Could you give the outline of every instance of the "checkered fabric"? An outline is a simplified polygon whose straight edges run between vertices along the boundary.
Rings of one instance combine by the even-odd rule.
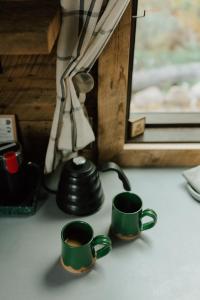
[[[130,0],[61,0],[62,18],[62,23],[57,48],[57,96],[56,105],[52,127],[46,156],[45,169],[46,174],[52,172],[57,166],[59,162],[70,158],[79,150],[83,148],[95,140],[94,134],[83,109],[85,97],[85,93],[76,90],[73,78],[79,73],[84,72],[88,73],[101,53],[119,22]]]

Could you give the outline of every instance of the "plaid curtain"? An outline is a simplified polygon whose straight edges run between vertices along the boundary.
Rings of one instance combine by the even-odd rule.
[[[57,96],[55,112],[47,151],[45,165],[45,172],[49,173],[53,171],[61,161],[71,158],[79,150],[83,148],[95,140],[94,134],[83,109],[86,94],[92,87],[91,80],[89,72],[95,62],[98,58],[108,41],[128,5],[130,0],[61,0],[62,16],[62,23],[57,48],[57,72],[56,76],[57,90]],[[87,87],[87,82],[90,82],[89,87]]]

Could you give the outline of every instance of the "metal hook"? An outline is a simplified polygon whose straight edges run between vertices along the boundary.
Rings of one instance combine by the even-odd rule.
[[[146,10],[144,10],[143,15],[139,16],[132,16],[132,18],[142,18],[146,16]]]

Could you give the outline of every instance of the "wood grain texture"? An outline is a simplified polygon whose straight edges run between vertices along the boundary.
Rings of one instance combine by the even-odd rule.
[[[1,65],[0,80],[0,113],[6,114],[11,113],[16,115],[19,139],[23,146],[25,157],[29,160],[37,162],[43,165],[51,127],[53,114],[56,100],[56,45],[49,55],[3,55],[0,58]],[[49,26],[53,26],[48,29],[47,24],[45,25],[47,30],[45,37],[46,38],[45,42],[48,47],[48,41],[55,39],[55,34],[54,30],[58,24],[53,24],[58,18],[52,18]],[[25,14],[27,11],[27,7],[31,7],[33,4],[32,0],[23,0],[23,4],[21,0],[15,0],[22,7]],[[46,1],[46,5],[48,5],[48,10],[56,12],[55,8],[58,4],[58,0],[54,1]],[[35,0],[34,1],[38,8],[44,6],[45,1]],[[13,3],[13,0],[0,0],[0,6],[5,1]],[[51,32],[54,35],[48,37]],[[28,20],[26,26],[30,25]],[[40,38],[36,41],[40,43]],[[24,2],[29,2],[29,4],[25,4]],[[0,35],[0,43],[1,41],[1,33]],[[24,20],[27,19],[28,14]],[[28,13],[30,16],[30,11]]]
[[[1,1],[0,16],[0,55],[20,55],[24,54],[28,55],[37,54],[46,54],[50,53],[57,38],[60,27],[60,21],[59,0],[49,1],[50,0],[33,1],[8,1]]]
[[[18,122],[18,127],[19,137],[23,147],[24,154],[27,160],[33,161],[38,163],[42,166],[44,164],[44,160],[46,153],[51,126],[51,122],[41,121],[37,122],[33,121],[22,121]]]
[[[48,55],[14,55],[10,56],[10,55],[1,56],[2,74],[0,74],[7,78],[11,78],[15,77],[17,78],[26,76],[32,79],[33,79],[35,75],[38,79],[45,78],[55,78],[56,51],[54,47],[54,51],[50,52],[52,53]]]
[[[126,112],[128,80],[129,60],[130,45],[131,25],[131,5],[129,5],[112,37],[99,59],[99,67],[98,72],[99,76],[98,89],[98,142],[99,160],[111,160],[116,154],[122,150],[125,139],[125,132],[126,122],[125,118]]]
[[[55,49],[48,55],[1,56],[2,72],[0,75],[0,114],[15,114],[17,118],[20,140],[23,144],[24,149],[27,159],[43,164],[44,162],[53,115],[56,102],[56,51]],[[93,89],[87,96],[86,104],[88,112],[94,128],[95,133],[97,124],[97,89]],[[82,155],[95,160],[96,146],[94,142],[93,144],[82,151]],[[97,88],[97,63],[93,68],[92,73],[95,79],[95,85]]]
[[[7,93],[2,93],[0,90],[0,114],[13,114],[17,115],[18,119],[22,121],[51,121],[53,117],[53,114],[55,106],[55,90],[46,90],[38,89],[40,90],[16,91],[7,91]]]
[[[20,142],[23,144],[24,151],[27,159],[43,164],[45,156],[56,100],[56,53],[55,48],[50,55],[1,56],[2,71],[0,75],[0,114],[15,114],[17,118],[18,129]]]
[[[156,149],[156,144],[154,149],[131,149],[127,149],[123,150],[114,157],[113,158],[116,162],[125,167],[135,166],[136,167],[168,167],[187,166],[187,167],[191,166],[195,166],[200,164],[200,144],[198,149],[192,149],[188,149],[183,147],[183,149],[169,149],[167,146],[166,149]]]
[[[19,121],[48,121],[52,120],[56,98],[56,57],[55,51],[53,51],[51,55],[29,56],[2,56],[2,67],[3,71],[0,75],[0,113],[5,114],[16,114]]]

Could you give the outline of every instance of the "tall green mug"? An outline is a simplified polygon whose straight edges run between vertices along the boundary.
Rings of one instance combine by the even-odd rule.
[[[157,220],[157,215],[155,211],[151,209],[147,209],[143,210],[142,207],[142,201],[140,197],[136,194],[127,192],[123,192],[115,196],[116,197],[113,199],[112,210],[111,233],[118,238],[124,240],[132,240],[139,236],[142,231],[152,228],[156,224]],[[153,219],[145,223],[142,222],[142,219],[147,216]]]
[[[109,237],[103,235],[99,235],[95,237],[93,231],[92,227],[87,223],[83,221],[74,221],[65,225],[62,230],[61,235],[62,250],[61,251],[61,263],[64,269],[72,273],[76,273],[78,274],[83,273],[88,271],[92,268],[95,263],[96,259],[101,258],[106,255],[110,252],[112,247],[111,245],[111,241]],[[96,250],[95,246],[98,246],[98,250]]]

